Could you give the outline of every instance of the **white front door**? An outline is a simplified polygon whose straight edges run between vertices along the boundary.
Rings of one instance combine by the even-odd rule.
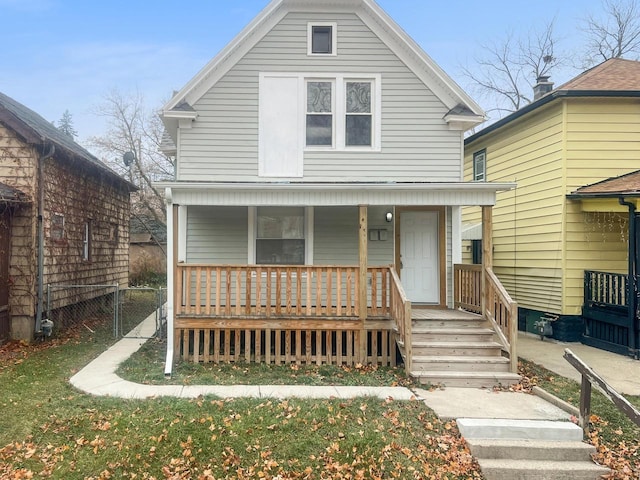
[[[439,304],[440,300],[439,255],[438,235],[439,213],[430,211],[417,211],[415,212],[402,212],[400,223],[400,242],[401,282],[408,298],[411,302]]]

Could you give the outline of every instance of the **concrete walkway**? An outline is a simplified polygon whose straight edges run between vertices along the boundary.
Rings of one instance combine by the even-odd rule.
[[[363,396],[371,396],[383,399],[404,400],[422,400],[442,419],[471,418],[517,419],[528,420],[569,420],[570,414],[538,396],[520,392],[509,392],[467,388],[444,388],[431,391],[420,389],[413,391],[404,387],[265,385],[206,386],[202,385],[144,385],[124,380],[115,374],[119,365],[142,346],[155,330],[155,315],[151,315],[126,337],[119,341],[73,376],[70,381],[77,389],[93,395],[135,399],[165,396],[193,398],[203,395],[213,395],[224,398],[238,397],[303,398],[353,398]],[[616,388],[628,394],[640,394],[640,380],[640,362],[579,344],[568,344],[570,348]],[[531,360],[561,375],[573,378],[575,370],[561,357],[567,345],[549,341],[541,342],[539,338],[522,334],[519,339],[520,356]]]

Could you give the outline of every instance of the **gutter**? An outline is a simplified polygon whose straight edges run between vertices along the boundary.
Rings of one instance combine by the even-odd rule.
[[[37,266],[37,307],[35,325],[35,332],[39,334],[42,330],[43,298],[44,294],[43,287],[44,281],[43,277],[44,273],[44,221],[43,217],[44,213],[44,182],[43,177],[44,161],[53,156],[55,152],[55,145],[50,144],[48,152],[43,155],[39,158],[37,167],[38,171],[38,213],[37,217],[38,227],[38,243]]]

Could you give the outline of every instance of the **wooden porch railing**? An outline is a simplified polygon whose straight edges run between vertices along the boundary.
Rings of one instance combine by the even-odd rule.
[[[342,364],[370,363],[382,365],[395,365],[395,337],[392,321],[392,279],[389,266],[367,268],[366,280],[366,305],[360,305],[360,283],[359,268],[355,266],[294,266],[181,264],[176,266],[174,302],[175,321],[174,346],[175,358],[196,362],[240,362]],[[366,308],[365,321],[360,314],[361,308]]]
[[[517,373],[517,304],[510,296],[504,287],[491,269],[485,269],[483,276],[482,265],[456,264],[454,268],[454,307],[482,314],[491,324],[504,349],[508,353],[510,360],[510,368],[513,373]]]
[[[402,286],[399,278],[394,268],[389,268],[391,278],[390,287],[390,314],[395,324],[398,331],[398,340],[403,344],[405,351],[405,370],[408,375],[412,370],[412,321],[411,304],[406,295]]]
[[[624,274],[596,271],[585,270],[584,277],[584,300],[585,304],[593,303],[604,306],[618,307],[627,308],[629,303],[627,298],[628,292],[628,275]]]
[[[358,318],[360,311],[358,266],[252,266],[193,264],[183,264],[177,267],[175,315],[256,318],[274,318],[301,317],[310,318],[343,317]],[[367,274],[367,313],[369,317],[387,317],[389,313],[389,267],[369,267]]]

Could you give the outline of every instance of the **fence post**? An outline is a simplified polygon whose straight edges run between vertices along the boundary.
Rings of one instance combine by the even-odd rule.
[[[114,333],[114,338],[118,338],[118,334],[119,306],[119,285],[115,283],[114,288],[115,286],[114,295],[114,328],[113,335]]]

